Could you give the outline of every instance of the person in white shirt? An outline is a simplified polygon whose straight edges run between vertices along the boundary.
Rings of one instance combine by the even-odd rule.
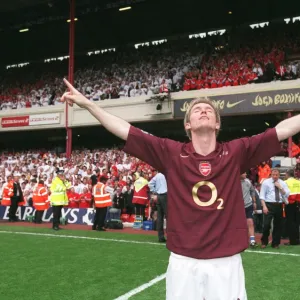
[[[280,179],[280,171],[277,169],[273,169],[271,173],[271,178],[265,179],[262,183],[260,192],[260,196],[261,202],[263,209],[264,217],[263,234],[261,240],[262,244],[260,248],[265,249],[269,242],[268,240],[272,221],[274,225],[272,235],[272,248],[278,248],[280,244],[281,238],[281,232],[283,213],[283,203],[288,205],[288,198],[290,193],[289,189],[287,185],[284,181]]]
[[[115,194],[115,190],[113,182],[109,179],[110,180],[107,180],[106,184],[105,191],[110,194],[111,199],[113,199]]]
[[[75,193],[80,194],[84,193],[83,192],[83,190],[86,186],[82,183],[80,179],[76,179],[76,183],[74,187],[75,191]]]
[[[255,64],[254,69],[253,67],[253,72],[257,74],[258,78],[259,77],[263,76],[263,72],[262,69],[259,64]]]
[[[26,186],[24,190],[24,192],[28,195],[27,198],[27,202],[29,206],[33,206],[32,197],[33,199],[33,191],[37,184],[37,180],[36,179],[32,179]]]
[[[88,175],[87,172],[87,166],[83,166],[82,170],[79,171],[79,173],[82,177],[86,177]]]
[[[5,183],[6,182],[1,179],[0,184],[0,200],[2,200],[3,188],[3,187]]]

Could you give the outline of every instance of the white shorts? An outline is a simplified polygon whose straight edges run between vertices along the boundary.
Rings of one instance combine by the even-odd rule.
[[[245,279],[241,256],[240,254],[229,257],[212,259],[195,259],[171,253],[169,260],[169,264],[166,279],[166,300],[247,300],[247,297],[245,287]]]

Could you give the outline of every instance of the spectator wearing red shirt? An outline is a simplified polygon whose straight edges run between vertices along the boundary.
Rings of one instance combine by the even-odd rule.
[[[216,79],[216,77],[213,77],[211,80],[210,88],[217,88],[218,87],[218,83]]]
[[[103,178],[108,179],[109,178],[108,173],[106,169],[104,169],[101,174],[100,177],[105,177]]]
[[[232,81],[228,75],[227,74],[223,82],[224,87],[225,86],[231,86],[232,85]]]
[[[79,204],[79,208],[89,208],[91,204],[92,196],[92,195],[89,191],[88,193],[88,188],[84,187],[86,188],[83,188],[83,194],[80,194],[79,197],[80,199]]]
[[[190,86],[190,90],[195,90],[196,88],[196,78],[192,78],[190,81],[191,85]]]
[[[201,75],[199,75],[196,81],[196,89],[199,90],[203,88],[204,83],[201,77]]]
[[[79,194],[75,193],[75,190],[73,186],[67,193],[68,198],[69,202],[69,203],[68,207],[71,208],[78,208],[79,206]]]
[[[191,80],[187,78],[186,77],[183,85],[183,91],[189,91],[191,88]]]
[[[209,89],[210,87],[210,80],[211,79],[207,78],[204,83],[204,87],[205,89]]]

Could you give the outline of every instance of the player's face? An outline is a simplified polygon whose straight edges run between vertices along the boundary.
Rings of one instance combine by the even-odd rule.
[[[198,132],[202,133],[207,132],[214,132],[221,127],[220,126],[219,122],[218,124],[216,119],[216,115],[213,108],[208,104],[204,103],[199,103],[194,106],[191,111],[190,117],[190,121],[186,124],[186,129],[190,129],[192,133],[193,132]]]

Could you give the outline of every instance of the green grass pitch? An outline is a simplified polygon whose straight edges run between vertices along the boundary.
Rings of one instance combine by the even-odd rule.
[[[0,226],[0,251],[1,255],[0,282],[0,300],[30,300],[34,299],[49,300],[113,300],[165,273],[167,268],[169,253],[164,245],[156,243],[158,237],[147,235],[135,235],[107,232],[102,232],[63,230],[57,233],[47,228]],[[256,251],[249,250],[242,255],[246,276],[247,291],[249,300],[295,300],[300,299],[299,279],[300,275],[300,247],[292,247],[282,246],[279,250],[275,251],[269,247],[264,251],[281,253],[281,255],[275,254],[260,253],[259,247]],[[129,298],[135,300],[165,299],[165,281],[163,280]],[[55,237],[60,235],[82,237],[82,238]],[[41,235],[20,234],[25,233],[36,233]],[[52,234],[49,237],[43,234]]]

